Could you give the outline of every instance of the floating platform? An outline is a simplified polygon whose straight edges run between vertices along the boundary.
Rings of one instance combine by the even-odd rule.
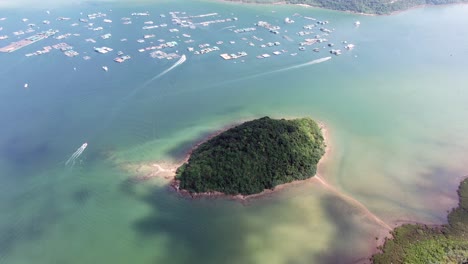
[[[0,48],[0,52],[13,52],[24,47],[49,37],[56,34],[59,31],[53,30],[48,30],[29,37],[19,41],[15,42],[12,43],[4,47]]]

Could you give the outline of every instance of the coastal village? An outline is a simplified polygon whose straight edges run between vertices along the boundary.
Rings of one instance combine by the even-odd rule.
[[[44,13],[42,21],[31,21],[27,18],[21,18],[24,25],[23,29],[9,29],[2,25],[2,21],[15,18],[0,17],[0,53],[23,52],[26,57],[43,56],[53,52],[59,52],[68,57],[77,59],[90,60],[95,56],[110,55],[109,64],[99,65],[104,71],[108,71],[113,60],[116,63],[124,63],[140,54],[144,54],[158,60],[171,60],[178,59],[179,64],[184,62],[189,56],[217,56],[221,60],[239,62],[246,62],[249,57],[263,60],[273,57],[287,56],[314,57],[304,53],[313,53],[322,54],[314,59],[340,55],[344,52],[353,50],[355,45],[344,39],[334,43],[330,38],[335,30],[329,21],[306,16],[296,13],[288,17],[279,18],[272,22],[259,19],[256,23],[244,23],[233,14],[223,15],[217,13],[195,14],[173,11],[166,14],[153,14],[147,11],[129,13],[127,17],[113,17],[112,9],[107,11],[88,14],[79,13],[79,17],[75,18],[53,15],[49,10]],[[119,29],[136,24],[141,32],[140,37],[135,39],[125,38],[115,38],[110,31],[115,28],[116,23]],[[219,39],[212,41],[208,41],[202,37],[197,37],[198,29],[212,27],[228,33],[229,39]],[[114,48],[116,42],[135,42],[139,44],[128,46],[126,50]],[[62,32],[53,27],[59,23],[61,27],[69,25],[69,32]],[[39,43],[47,39],[53,43],[39,48]],[[353,27],[359,27],[360,22],[356,21]],[[75,47],[78,38],[80,44]],[[86,30],[75,30],[79,28]]]

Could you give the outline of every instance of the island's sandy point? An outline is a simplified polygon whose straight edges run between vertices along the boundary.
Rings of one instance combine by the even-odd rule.
[[[276,186],[272,189],[267,189],[258,194],[246,195],[229,195],[219,192],[191,193],[186,190],[180,190],[178,186],[178,182],[175,178],[177,168],[188,161],[193,151],[202,144],[214,137],[242,123],[242,121],[224,127],[211,134],[199,141],[190,148],[181,161],[177,162],[172,162],[158,161],[160,162],[134,164],[131,163],[121,164],[122,168],[127,171],[135,173],[134,179],[138,181],[145,181],[157,177],[169,180],[168,186],[170,190],[179,194],[183,197],[191,199],[204,198],[223,198],[238,201],[244,204],[255,198],[260,198],[271,195],[288,187],[304,183],[308,181],[314,181],[319,184],[323,184],[322,180],[326,179],[324,172],[324,166],[332,155],[333,150],[330,138],[330,129],[322,122],[316,121],[321,130],[325,145],[325,153],[321,158],[317,166],[317,174],[305,180],[298,180]],[[377,224],[380,227],[375,234],[375,238],[369,243],[369,254],[350,263],[362,263],[370,259],[372,255],[379,252],[381,247],[387,240],[393,238],[389,229],[381,225]],[[397,227],[406,224],[417,223],[428,226],[435,227],[440,225],[432,223],[423,223],[415,221],[409,219],[392,221],[392,230]],[[284,119],[293,119],[298,117],[288,117]],[[349,196],[345,194],[336,194],[339,196]]]
[[[160,177],[170,180],[169,187],[184,197],[192,198],[215,197],[244,201],[265,196],[281,190],[289,186],[303,183],[307,181],[316,181],[315,177],[321,175],[322,167],[324,163],[328,160],[332,148],[329,139],[329,131],[326,125],[322,122],[316,122],[321,130],[325,145],[325,153],[321,158],[317,165],[317,174],[305,180],[298,180],[276,186],[272,189],[266,189],[260,193],[249,195],[230,195],[218,192],[191,193],[188,191],[179,188],[179,181],[175,179],[177,167],[179,167],[188,161],[193,151],[201,145],[216,136],[242,123],[236,123],[225,127],[209,135],[197,143],[185,154],[183,159],[179,162],[166,162],[168,161],[135,164],[129,163],[121,164],[122,168],[135,174],[134,179],[142,181],[148,180],[155,177]],[[293,118],[284,118],[288,120]]]

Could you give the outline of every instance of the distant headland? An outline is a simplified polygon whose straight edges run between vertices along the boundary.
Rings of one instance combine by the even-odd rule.
[[[302,5],[321,8],[350,12],[361,14],[374,15],[385,15],[394,13],[417,7],[429,5],[438,5],[462,3],[468,3],[468,0],[409,0],[399,1],[377,0],[299,0],[224,0],[226,1],[248,3],[271,4],[291,4]]]
[[[229,129],[201,144],[193,150],[187,162],[178,168],[176,174],[176,188],[187,191],[192,194],[214,193],[232,195],[249,195],[261,193],[265,190],[272,189],[278,185],[312,177],[316,174],[317,165],[325,152],[325,144],[321,129],[317,123],[309,118],[304,118],[289,120],[265,117],[247,122]]]

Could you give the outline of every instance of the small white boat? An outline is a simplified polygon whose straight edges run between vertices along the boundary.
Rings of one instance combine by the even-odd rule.
[[[24,88],[28,88],[28,83],[25,83],[24,86]]]
[[[353,44],[349,44],[344,47],[348,50],[350,50],[354,49],[355,45]]]
[[[102,69],[107,72],[108,71],[108,67],[106,66],[102,66]]]

